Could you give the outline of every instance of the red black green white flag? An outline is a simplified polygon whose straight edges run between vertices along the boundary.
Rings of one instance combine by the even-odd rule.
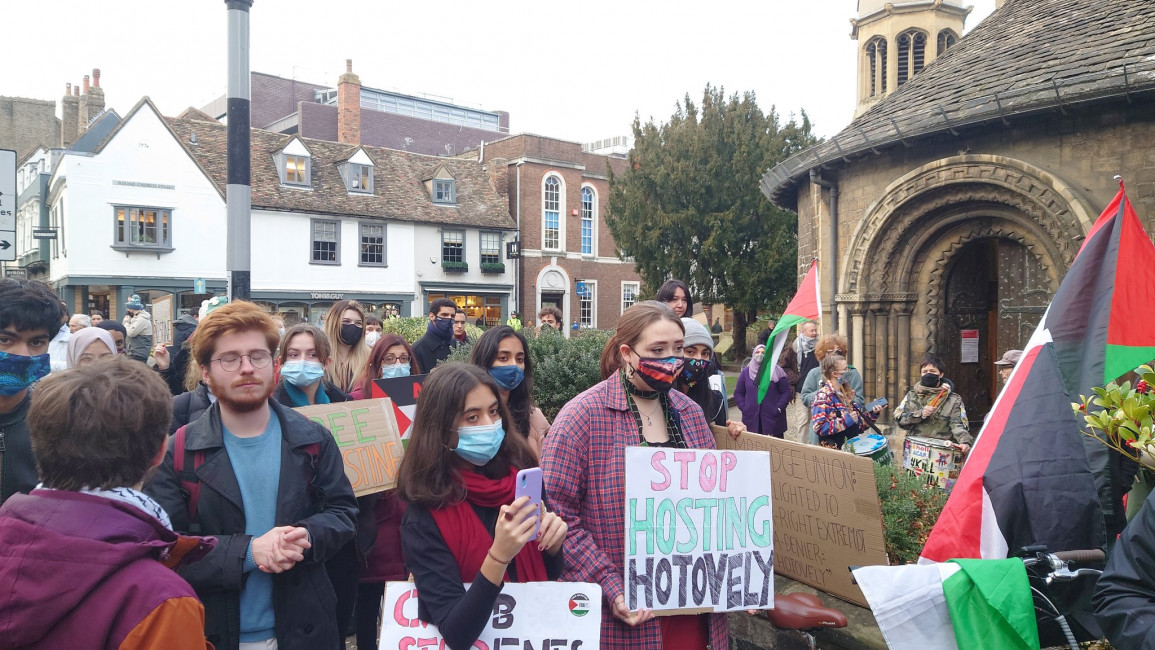
[[[762,363],[755,381],[758,387],[758,404],[763,402],[771,384],[772,370],[776,367],[790,330],[803,322],[819,320],[821,312],[821,305],[818,280],[818,260],[815,259],[793,298],[771,332],[770,339],[773,343],[770,358]]]
[[[1146,275],[1155,265],[1155,249],[1122,188],[1091,229],[981,431],[952,492],[922,552],[921,562],[941,562],[955,558],[1004,558],[1026,545],[1043,543],[1052,551],[1100,548],[1122,528],[1121,495],[1111,476],[1118,464],[1117,453],[1084,433],[1070,406],[1071,402],[1155,357],[1155,286]]]

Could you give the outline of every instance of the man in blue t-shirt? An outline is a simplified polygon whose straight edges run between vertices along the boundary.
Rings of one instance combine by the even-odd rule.
[[[212,311],[201,320],[190,341],[192,355],[202,369],[202,378],[218,400],[203,416],[185,428],[182,449],[180,432],[174,438],[164,462],[145,491],[165,507],[176,530],[218,537],[218,545],[204,560],[181,572],[205,603],[207,640],[222,648],[300,650],[344,647],[338,628],[334,597],[324,563],[353,538],[357,507],[337,446],[327,430],[269,398],[274,390],[272,355],[280,338],[272,317],[250,302],[235,302]],[[184,458],[181,473],[174,469],[174,455]]]

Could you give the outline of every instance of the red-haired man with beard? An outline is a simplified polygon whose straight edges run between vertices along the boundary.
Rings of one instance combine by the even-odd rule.
[[[175,530],[218,537],[218,545],[205,559],[182,572],[206,606],[206,636],[219,650],[343,648],[343,638],[337,628],[334,595],[323,563],[353,538],[357,506],[337,447],[329,431],[270,399],[275,387],[272,358],[280,337],[271,316],[252,303],[233,302],[210,312],[200,323],[190,339],[191,352],[217,402],[203,415],[173,436],[164,462],[145,491],[167,510]],[[178,473],[173,458],[179,454],[182,459]]]

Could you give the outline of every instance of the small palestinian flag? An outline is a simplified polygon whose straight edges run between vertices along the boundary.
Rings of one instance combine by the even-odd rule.
[[[1155,357],[1155,285],[1147,275],[1155,265],[1155,249],[1122,189],[1095,223],[982,428],[956,484],[924,548],[919,562],[941,562],[955,558],[1004,558],[1026,545],[1045,544],[1052,551],[1101,548],[1125,526],[1120,494],[1114,494],[1111,478],[1116,452],[1081,431],[1081,424],[1070,407],[1071,402]]]
[[[417,399],[423,385],[426,374],[412,376],[378,379],[374,380],[370,397],[377,398],[387,397],[391,400],[398,428],[400,432],[403,445],[407,448],[412,428],[412,421],[415,416]]]
[[[758,388],[757,400],[759,404],[763,402],[771,384],[772,372],[780,357],[791,328],[805,322],[818,320],[821,313],[821,305],[818,280],[818,260],[815,259],[793,298],[771,332],[770,338],[773,342],[770,358],[764,360],[754,381]]]

